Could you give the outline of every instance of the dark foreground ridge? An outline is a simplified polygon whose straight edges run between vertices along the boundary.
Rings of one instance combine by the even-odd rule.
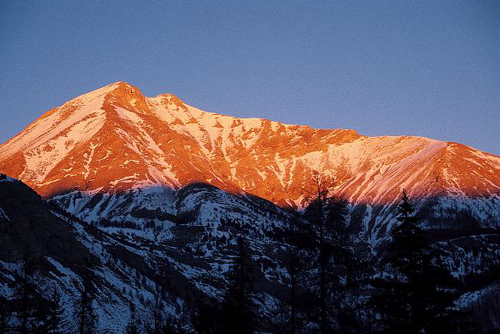
[[[386,234],[376,246],[369,244],[363,218],[366,207],[353,207],[340,198],[330,197],[326,184],[317,179],[317,193],[311,194],[310,205],[303,213],[286,211],[271,203],[254,196],[230,194],[210,185],[195,183],[181,189],[175,195],[175,213],[167,213],[142,207],[130,213],[130,217],[140,216],[142,220],[108,219],[82,220],[65,211],[58,200],[45,201],[21,181],[0,175],[0,333],[368,333],[491,333],[499,330],[500,298],[500,234],[497,229],[464,213],[451,213],[443,219],[432,215],[432,207],[423,205],[416,212],[411,199],[405,195],[395,209],[394,220],[388,223]],[[79,205],[77,201],[64,205]]]

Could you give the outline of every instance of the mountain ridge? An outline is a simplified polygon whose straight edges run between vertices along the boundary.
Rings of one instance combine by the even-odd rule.
[[[364,194],[353,187],[371,180],[356,180],[355,174],[344,168],[343,163],[354,155],[363,156],[354,163],[368,164],[375,154],[380,153],[389,146],[394,146],[394,150],[374,163],[380,165],[378,172],[384,174],[384,166],[391,160],[399,159],[400,165],[421,163],[427,159],[446,160],[459,155],[467,155],[467,160],[477,165],[486,162],[489,170],[500,165],[500,158],[456,143],[439,141],[422,137],[402,136],[367,137],[346,129],[314,129],[308,126],[293,125],[256,118],[243,119],[202,111],[186,104],[172,94],[162,94],[152,98],[144,97],[136,87],[123,82],[117,82],[75,98],[57,108],[51,109],[19,134],[0,146],[0,159],[1,171],[25,181],[45,197],[61,191],[52,185],[64,176],[57,172],[60,168],[80,173],[82,177],[73,181],[80,189],[89,187],[90,166],[97,144],[95,137],[101,136],[105,144],[130,157],[128,160],[122,159],[121,163],[140,161],[147,150],[153,157],[136,168],[142,178],[177,188],[193,181],[203,181],[229,191],[245,191],[270,200],[279,205],[303,206],[300,195],[307,186],[302,184],[310,178],[313,170],[336,179],[337,189],[352,201],[363,202],[376,201],[385,196],[390,203],[398,198],[400,189],[387,196],[373,192]],[[480,183],[483,189],[475,192],[480,195],[498,192],[500,185],[484,167],[480,176],[488,175],[489,186],[478,179],[472,180],[471,185],[459,185],[455,188],[472,196]],[[72,154],[80,154],[86,157],[76,169],[65,159]],[[46,161],[29,164],[41,155],[62,159],[55,167]],[[185,165],[190,159],[196,163],[183,175],[172,171],[179,165]],[[117,179],[105,178],[104,182],[90,188],[105,187]],[[257,187],[250,184],[244,178],[263,179]],[[374,148],[368,153],[360,152],[368,145]],[[298,171],[295,163],[306,169],[305,174]],[[50,153],[53,149],[61,151],[62,157]],[[435,174],[436,181],[448,175],[440,175],[438,170]],[[181,162],[172,155],[185,155]],[[373,172],[366,168],[362,171],[364,175]],[[145,168],[143,164],[156,165],[152,168]],[[398,150],[408,151],[398,157]],[[341,186],[349,180],[350,186]],[[109,134],[116,134],[116,138],[110,138]],[[115,190],[127,189],[123,185]],[[199,166],[208,167],[201,171]],[[289,189],[292,182],[295,189]],[[409,192],[414,191],[409,184]]]
[[[314,191],[314,178],[318,173],[331,187],[331,193],[345,198],[351,204],[351,212],[363,220],[365,235],[375,244],[385,237],[396,212],[395,206],[404,188],[420,210],[425,208],[442,220],[453,212],[467,212],[484,227],[500,227],[500,158],[460,144],[421,137],[401,136],[366,137],[347,129],[328,130],[280,123],[258,118],[243,119],[206,112],[190,106],[171,94],[165,94],[150,98],[143,96],[137,88],[121,81],[78,97],[46,113],[11,140],[0,146],[0,172],[23,181],[48,200],[54,201],[79,218],[94,222],[97,218],[148,224],[148,218],[129,216],[130,212],[148,211],[149,217],[155,212],[162,217],[177,214],[174,202],[182,188],[194,183],[205,183],[229,193],[262,198],[282,207],[301,211],[308,205],[310,193]]]
[[[398,222],[398,203],[404,188],[409,194],[421,227],[432,236],[433,246],[444,251],[440,263],[462,282],[481,278],[476,285],[464,283],[457,305],[474,310],[476,319],[486,319],[487,325],[498,329],[498,322],[490,317],[498,312],[498,282],[489,280],[489,274],[498,269],[500,213],[500,158],[463,145],[420,137],[402,136],[367,137],[347,129],[329,130],[280,123],[262,119],[243,119],[206,112],[190,106],[171,94],[145,97],[133,86],[120,82],[80,96],[46,113],[15,137],[0,146],[0,171],[21,181],[0,175],[0,226],[1,232],[0,256],[0,292],[10,299],[14,298],[21,250],[18,235],[28,235],[44,256],[44,282],[57,287],[66,294],[64,303],[70,320],[82,278],[80,269],[74,262],[84,265],[84,257],[95,258],[96,298],[94,305],[99,314],[98,328],[104,332],[123,333],[126,324],[133,317],[129,305],[134,304],[145,325],[151,322],[156,300],[162,300],[167,315],[179,320],[186,314],[195,315],[198,300],[216,304],[221,301],[239,236],[245,236],[257,268],[254,300],[258,302],[260,316],[274,315],[276,305],[287,300],[280,292],[288,285],[286,229],[298,222],[305,228],[315,226],[314,218],[306,216],[317,176],[326,184],[333,182],[331,194],[346,198],[345,224],[356,251],[375,265]],[[54,244],[45,235],[66,239],[68,243]],[[17,256],[10,256],[5,250],[17,250]],[[373,286],[361,285],[370,294]]]

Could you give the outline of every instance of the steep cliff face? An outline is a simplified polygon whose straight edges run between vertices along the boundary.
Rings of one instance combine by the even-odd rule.
[[[233,194],[251,194],[268,200],[282,207],[303,208],[307,203],[307,194],[315,189],[311,178],[315,172],[334,181],[333,192],[348,199],[352,205],[369,207],[364,213],[367,226],[383,226],[387,220],[379,215],[399,200],[403,188],[422,206],[431,199],[436,204],[434,210],[438,216],[448,207],[469,211],[479,220],[487,220],[490,226],[500,226],[500,202],[500,158],[463,145],[418,137],[367,137],[345,129],[328,130],[284,124],[263,119],[240,119],[199,110],[184,103],[175,96],[167,94],[151,98],[143,96],[138,89],[126,83],[118,82],[76,98],[46,113],[23,131],[0,147],[0,171],[24,181],[44,197],[56,199],[81,218],[93,220],[97,214],[108,218],[138,209],[139,201],[147,202],[148,208],[171,213],[175,212],[175,192],[193,182],[207,183]]]

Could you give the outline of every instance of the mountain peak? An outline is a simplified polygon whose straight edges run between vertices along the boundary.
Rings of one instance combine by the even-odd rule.
[[[109,84],[90,93],[92,93],[96,91],[110,92],[117,91],[128,91],[132,92],[134,91],[138,91],[140,90],[136,87],[126,82],[122,81],[118,81],[113,83]]]
[[[106,86],[110,91],[110,92],[114,93],[131,94],[137,94],[142,95],[141,91],[136,87],[126,82],[120,81],[119,81]]]
[[[65,103],[63,106],[68,105],[82,105],[90,103],[93,101],[109,96],[123,97],[124,96],[142,96],[142,94],[138,88],[126,82],[119,81],[107,85],[76,97]]]

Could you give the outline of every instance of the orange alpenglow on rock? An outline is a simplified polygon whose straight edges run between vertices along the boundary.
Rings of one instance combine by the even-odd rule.
[[[22,180],[44,197],[50,197],[75,190],[91,193],[113,193],[158,186],[177,189],[194,182],[205,182],[229,192],[253,194],[282,206],[303,207],[306,203],[306,194],[313,190],[312,176],[316,171],[326,178],[334,180],[334,192],[342,195],[352,203],[383,204],[398,202],[403,187],[414,198],[446,195],[474,197],[500,196],[500,157],[489,154],[463,145],[420,137],[400,136],[367,137],[346,129],[314,129],[308,126],[290,125],[258,118],[242,119],[199,110],[186,104],[173,95],[165,94],[150,98],[143,96],[138,88],[123,82],[117,82],[74,99],[57,108],[50,110],[16,136],[0,146],[0,172]]]

